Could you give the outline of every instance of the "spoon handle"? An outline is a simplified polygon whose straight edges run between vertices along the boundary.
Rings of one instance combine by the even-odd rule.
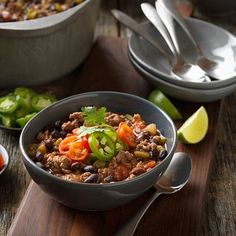
[[[167,44],[169,48],[174,55],[176,55],[176,50],[174,46],[171,38],[168,32],[161,19],[157,13],[155,8],[149,3],[142,3],[141,6],[141,8],[144,14],[151,23],[152,23],[162,36]]]
[[[156,191],[144,205],[139,209],[138,210],[135,215],[124,224],[114,235],[117,236],[129,236],[133,235],[140,221],[147,210],[154,201],[161,193],[161,192]]]
[[[156,6],[158,5],[163,7],[165,8],[164,11],[166,10],[179,24],[188,36],[189,38],[192,42],[197,50],[199,54],[201,54],[201,50],[198,44],[192,35],[192,34],[189,28],[184,19],[178,11],[175,6],[173,0],[157,0],[156,2]]]
[[[114,10],[111,10],[113,16],[121,23],[130,29],[134,32],[141,36],[147,41],[160,51],[170,64],[172,64],[170,57],[167,54],[158,43],[149,33],[145,31],[141,25],[132,18],[123,12],[120,11],[116,9],[112,9]]]
[[[183,60],[180,49],[179,44],[176,33],[176,31],[174,23],[174,19],[167,11],[159,2],[160,1],[156,1],[156,8],[155,10],[158,16],[159,15],[161,19],[161,20],[164,24],[168,31],[172,40],[176,53],[177,56],[180,62],[182,61],[183,63]]]
[[[142,3],[141,6],[142,10],[145,15],[149,20],[152,23],[162,36],[172,53],[175,57],[177,65],[178,64],[184,64],[184,61],[182,56],[180,52],[179,45],[176,38],[173,19],[171,16],[164,13],[167,16],[163,16],[164,15],[162,14],[158,14],[156,10],[151,4],[147,3]],[[169,18],[167,19],[162,19],[167,17]]]

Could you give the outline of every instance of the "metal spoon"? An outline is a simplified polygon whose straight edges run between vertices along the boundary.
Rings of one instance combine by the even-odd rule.
[[[173,40],[174,41],[178,44],[177,38],[175,33],[171,27],[173,28],[175,26],[171,23],[173,20],[173,18],[177,21],[192,42],[195,48],[198,55],[198,57],[196,63],[198,65],[213,79],[222,80],[235,76],[235,68],[233,68],[230,64],[222,62],[215,61],[204,56],[201,49],[199,45],[192,35],[192,34],[189,28],[184,19],[178,11],[175,6],[173,0],[157,0],[156,3],[156,7],[157,11],[167,28],[171,30],[173,33],[171,36]],[[167,16],[169,15],[170,17]]]
[[[172,72],[175,74],[179,75],[186,80],[191,81],[198,81],[203,82],[201,81],[206,81],[210,82],[210,79],[206,74],[198,65],[194,65],[189,63],[185,61],[180,51],[179,45],[173,40],[171,39],[175,39],[172,35],[173,30],[174,32],[174,26],[172,27],[168,24],[163,24],[162,20],[158,14],[156,10],[151,4],[147,3],[141,3],[141,8],[144,14],[147,18],[155,27],[160,33],[164,39],[170,49],[176,60],[175,64],[173,65]],[[167,23],[171,23],[170,21],[167,21]]]
[[[156,191],[151,197],[138,211],[125,225],[124,224],[120,230],[115,233],[115,236],[129,236],[133,235],[141,219],[147,210],[157,197],[161,194],[170,194],[174,193],[178,191],[184,187],[188,181],[191,171],[192,165],[190,155],[186,153],[180,152],[179,153],[175,153],[168,167],[164,173],[154,186],[156,189]]]
[[[114,17],[121,23],[130,29],[134,32],[141,36],[147,41],[153,45],[154,47],[158,49],[167,60],[173,69],[172,72],[175,76],[176,79],[182,80],[186,80],[194,82],[200,82],[207,81],[206,76],[202,77],[201,75],[201,80],[198,76],[197,80],[191,75],[189,76],[185,71],[181,71],[174,68],[177,68],[177,64],[175,67],[175,63],[172,62],[172,60],[166,53],[154,38],[146,31],[144,29],[141,25],[129,16],[126,14],[118,10],[115,9],[111,10],[111,11]]]

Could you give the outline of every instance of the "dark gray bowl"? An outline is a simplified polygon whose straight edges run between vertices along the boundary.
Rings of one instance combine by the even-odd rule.
[[[89,93],[79,94],[59,101],[45,109],[32,119],[24,128],[20,137],[20,148],[23,154],[23,161],[29,173],[33,179],[40,187],[44,191],[57,201],[72,208],[84,210],[101,211],[111,209],[122,205],[134,199],[153,186],[153,185],[166,169],[171,160],[176,148],[176,132],[175,127],[171,119],[161,110],[153,104],[142,98],[129,94],[114,92],[91,92]],[[36,134],[46,126],[51,124],[57,120],[62,119],[67,117],[69,113],[80,110],[81,106],[90,106],[88,105],[101,106],[105,106],[108,110],[119,113],[140,113],[146,122],[156,122],[159,129],[167,139],[167,144],[168,156],[157,166],[150,171],[139,176],[131,180],[115,183],[101,184],[75,183],[60,179],[39,168],[30,158],[27,151],[29,144],[33,142]]]

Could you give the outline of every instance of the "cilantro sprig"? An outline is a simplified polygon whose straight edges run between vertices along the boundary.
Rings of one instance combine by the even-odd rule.
[[[83,117],[84,117],[85,123],[88,126],[92,126],[96,125],[105,124],[106,108],[104,107],[98,108],[94,106],[85,106],[87,107],[82,107],[81,109]]]

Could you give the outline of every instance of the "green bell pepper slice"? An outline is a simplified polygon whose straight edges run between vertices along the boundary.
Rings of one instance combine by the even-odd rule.
[[[7,96],[0,98],[0,113],[5,113],[3,114],[8,113],[6,114],[12,113],[17,109],[18,105],[17,101],[16,100],[15,96],[11,95],[10,95],[8,96]]]
[[[10,114],[11,115],[7,114],[0,114],[0,119],[3,126],[8,127],[14,127],[15,125],[15,119],[14,115]]]
[[[16,97],[16,99],[21,107],[22,107],[29,110],[31,109],[31,102],[33,98],[36,94],[34,91],[28,88],[23,87],[19,87],[14,90],[14,93]]]
[[[26,123],[34,117],[37,113],[36,112],[34,113],[29,114],[24,117],[23,117],[16,119],[16,123],[22,128],[26,125]]]
[[[56,100],[53,96],[47,95],[41,94],[43,95],[37,95],[33,98],[32,103],[32,109],[35,111],[40,111],[50,105],[56,101]]]
[[[98,131],[91,134],[88,139],[89,145],[93,153],[99,160],[106,161],[110,160],[115,154],[116,150],[115,144],[111,138],[106,134]]]

